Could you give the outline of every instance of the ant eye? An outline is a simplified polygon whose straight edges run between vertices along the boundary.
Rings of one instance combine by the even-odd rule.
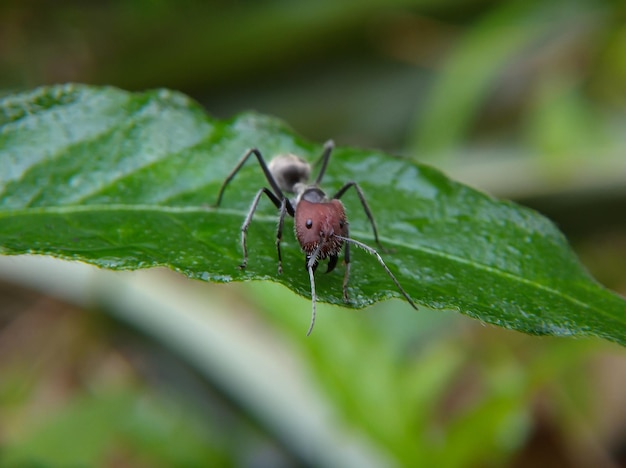
[[[345,224],[343,220],[340,220],[339,223],[339,227],[342,228],[343,228]]]
[[[311,229],[313,224],[313,223],[311,219],[307,219],[306,224],[305,224],[307,229]]]

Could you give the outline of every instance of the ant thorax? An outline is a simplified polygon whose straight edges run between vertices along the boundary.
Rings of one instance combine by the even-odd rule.
[[[324,191],[315,185],[297,184],[295,188],[297,196],[296,199],[296,207],[299,202],[303,200],[312,203],[326,203],[329,201]]]

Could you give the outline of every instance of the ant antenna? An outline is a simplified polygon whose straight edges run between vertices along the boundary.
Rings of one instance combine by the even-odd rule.
[[[402,287],[399,282],[387,266],[380,255],[376,250],[369,246],[352,238],[335,235],[335,237],[346,242],[353,244],[358,247],[375,256],[381,265],[389,276],[393,281],[396,286],[412,307],[416,310],[418,310],[418,308],[410,297]]]
[[[331,153],[334,148],[334,140],[328,140],[325,144],[323,153],[321,157],[322,161],[322,165],[319,173],[315,181],[315,185],[319,185],[325,173]]]
[[[307,269],[309,274],[310,280],[311,291],[312,299],[312,314],[310,326],[307,332],[306,336],[309,337],[314,327],[316,316],[316,296],[314,276],[314,268],[317,262],[317,258],[323,245],[321,241],[310,256],[307,265]]]

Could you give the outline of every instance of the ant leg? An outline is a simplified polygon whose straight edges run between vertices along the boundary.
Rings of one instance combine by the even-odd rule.
[[[251,206],[241,228],[241,240],[244,258],[240,268],[245,269],[247,265],[248,256],[246,239],[247,237],[247,231],[262,195],[266,194],[277,208],[282,208],[285,204],[284,198],[281,202],[268,188],[262,188],[257,193],[254,198]],[[279,255],[279,269],[280,267],[280,253]],[[284,218],[284,215],[281,211],[281,217]]]
[[[315,185],[319,185],[321,182],[326,170],[331,153],[334,147],[334,143],[333,140],[328,140],[325,144],[323,153],[321,157],[322,162],[322,166],[318,175],[315,181]]]
[[[246,162],[251,155],[254,155],[257,159],[265,176],[273,191],[272,195],[278,200],[286,199],[286,198],[271,173],[262,155],[258,149],[252,148],[246,152],[233,170],[227,177],[220,188],[215,206],[219,206],[221,202],[224,192],[227,186]],[[286,203],[286,208],[289,214],[293,216],[295,211],[288,199]],[[280,205],[280,202],[276,203],[277,209]]]
[[[341,239],[349,244],[351,243],[360,248],[361,248],[370,254],[376,257],[376,258],[385,271],[392,280],[402,295],[406,298],[409,303],[414,309],[419,310],[418,308],[406,291],[404,290],[395,276],[387,266],[382,258],[378,252],[374,249],[363,243],[351,238],[342,236],[337,236],[337,238]]]
[[[283,199],[281,202],[279,210],[280,210],[279,220],[278,225],[276,239],[276,244],[278,260],[278,273],[282,274],[283,270],[282,269],[282,258],[280,244],[282,240],[282,236],[285,216],[287,212],[286,203],[287,199]]]
[[[343,290],[343,296],[344,302],[348,303],[349,301],[348,292],[347,288],[349,279],[350,271],[350,243],[346,242],[344,254],[344,260],[345,268],[343,284],[342,288]],[[345,231],[345,237],[349,239],[348,227],[346,224]]]
[[[374,219],[361,188],[356,182],[350,181],[343,186],[331,199],[338,199],[345,194],[345,193],[349,188],[354,187],[356,191],[373,230],[375,241],[378,246],[383,252],[387,251],[382,245],[379,240],[377,228]]]

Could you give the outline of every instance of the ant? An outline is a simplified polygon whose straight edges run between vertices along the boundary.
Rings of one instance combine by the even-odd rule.
[[[312,300],[312,317],[307,336],[311,334],[315,323],[316,313],[316,297],[314,275],[320,260],[328,259],[327,273],[333,271],[337,264],[339,255],[345,243],[344,259],[345,269],[343,284],[343,300],[349,302],[347,288],[350,270],[350,244],[363,249],[376,257],[379,262],[399,290],[413,308],[418,308],[386,265],[377,251],[369,246],[349,237],[349,226],[344,207],[340,199],[348,189],[353,187],[357,193],[365,213],[371,225],[376,243],[381,250],[385,250],[379,240],[377,228],[373,217],[362,190],[356,182],[351,181],[346,183],[330,199],[319,187],[326,170],[334,144],[333,140],[325,142],[319,174],[313,183],[309,183],[311,165],[294,154],[279,155],[275,157],[267,165],[259,149],[253,148],[248,150],[222,184],[215,207],[219,207],[226,187],[250,157],[255,156],[271,188],[260,188],[256,195],[241,228],[241,241],[243,252],[243,261],[239,268],[246,269],[248,257],[246,238],[248,228],[261,197],[265,194],[279,210],[279,217],[276,238],[276,245],[278,261],[278,273],[282,274],[281,244],[285,215],[295,218],[295,235],[306,256],[305,267],[309,274]],[[284,192],[295,194],[295,198],[291,200],[286,197]]]

